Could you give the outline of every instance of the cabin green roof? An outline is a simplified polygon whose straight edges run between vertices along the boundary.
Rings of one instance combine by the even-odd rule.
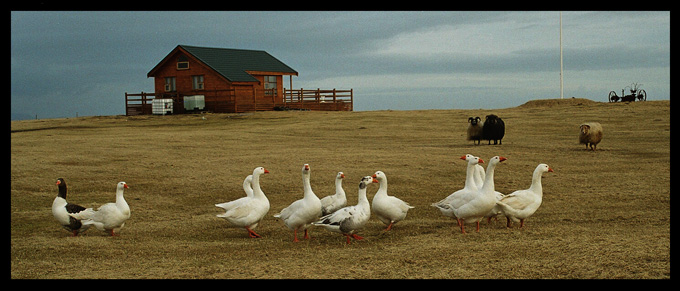
[[[177,46],[187,52],[208,66],[231,82],[248,82],[259,81],[254,77],[245,71],[281,72],[285,74],[297,75],[298,73],[287,65],[282,62],[265,51],[259,50],[248,50],[240,49],[220,48],[202,47],[182,45]],[[155,68],[148,74],[151,75],[156,68]]]

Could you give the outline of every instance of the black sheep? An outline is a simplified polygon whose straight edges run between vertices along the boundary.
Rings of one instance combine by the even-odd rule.
[[[495,115],[491,114],[492,115],[487,115],[483,127],[483,139],[488,140],[490,145],[490,140],[494,140],[494,145],[498,144],[502,144],[502,138],[504,137],[505,129],[505,125],[503,120],[499,117]]]

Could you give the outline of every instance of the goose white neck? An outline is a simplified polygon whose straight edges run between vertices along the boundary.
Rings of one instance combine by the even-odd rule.
[[[310,197],[315,195],[312,190],[310,180],[310,174],[308,171],[307,173],[303,173],[302,177],[303,181],[304,191],[304,196],[305,198],[309,196]]]
[[[335,183],[336,189],[336,193],[340,193],[344,194],[344,189],[342,187],[342,179],[338,178],[336,178]]]
[[[124,197],[124,192],[125,186],[121,185],[117,187],[116,194],[116,206],[124,213],[128,215],[129,215],[130,210],[129,206],[125,200]]]
[[[365,206],[369,207],[369,202],[367,198],[367,189],[368,185],[364,184],[363,184],[359,186],[358,195],[358,205]],[[362,187],[363,185],[363,189]]]
[[[253,173],[251,181],[251,186],[253,190],[253,193],[254,195],[259,197],[264,196],[264,194],[261,189],[259,179],[261,174]]]
[[[493,192],[495,188],[494,181],[494,174],[495,168],[498,163],[498,161],[489,161],[489,165],[487,167],[486,174],[483,186],[482,186],[481,190],[487,192]]]
[[[473,187],[473,185],[478,188],[482,185],[475,185],[474,176],[475,168],[476,164],[470,163],[468,163],[466,175],[466,178],[465,187]]]
[[[260,188],[260,175],[262,174],[257,173],[253,173],[253,177],[251,181],[250,180],[250,184],[253,188],[253,197],[262,198],[268,199],[267,198],[262,191],[262,188]]]
[[[244,179],[244,181],[243,185],[244,189],[248,189],[252,190],[252,175]]]
[[[533,174],[532,179],[532,183],[529,189],[533,192],[538,194],[542,196],[542,185],[541,180],[543,171],[541,171],[541,169],[537,167],[534,171]]]
[[[117,199],[124,199],[124,188],[125,190],[124,186],[120,185],[122,186],[117,186],[116,195]]]
[[[358,202],[359,204],[366,203],[366,204],[368,203],[367,194],[367,187],[362,188],[364,189],[359,189],[358,196]]]
[[[387,195],[387,190],[388,186],[387,179],[388,178],[384,177],[383,178],[379,180],[379,188],[377,193],[375,194],[378,195]]]

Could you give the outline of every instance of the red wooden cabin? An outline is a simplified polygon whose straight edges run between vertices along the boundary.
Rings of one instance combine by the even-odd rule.
[[[298,72],[264,51],[220,48],[214,48],[178,45],[148,73],[147,77],[154,77],[155,93],[126,94],[126,115],[151,114],[153,99],[172,100],[172,114],[179,114],[196,110],[215,112],[239,112],[284,109],[288,108],[318,110],[353,110],[353,90],[323,90],[283,89],[284,76],[297,76]],[[184,108],[185,99],[197,96],[204,100],[205,108]]]

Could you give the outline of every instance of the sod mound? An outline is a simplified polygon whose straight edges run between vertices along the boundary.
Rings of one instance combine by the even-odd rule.
[[[525,103],[517,107],[523,108],[546,107],[560,106],[571,105],[590,105],[600,103],[589,99],[571,97],[573,98],[557,99],[546,99],[532,100]]]

